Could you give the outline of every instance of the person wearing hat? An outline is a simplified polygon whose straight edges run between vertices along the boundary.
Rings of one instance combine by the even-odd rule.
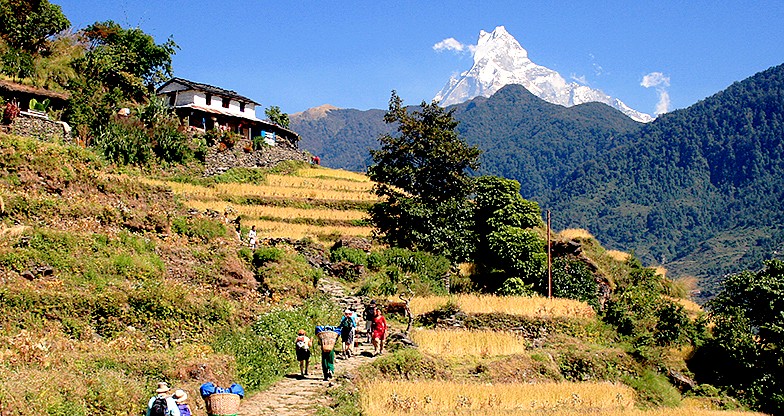
[[[344,311],[344,315],[339,324],[343,350],[343,358],[346,359],[352,356],[353,351],[354,337],[356,329],[356,321],[353,312],[348,308]]]
[[[295,340],[295,347],[296,355],[300,368],[300,377],[303,378],[308,375],[309,361],[311,354],[312,340],[306,336],[304,329],[299,329],[297,338]]]
[[[181,416],[192,416],[192,414],[189,406],[186,402],[188,398],[188,396],[186,392],[180,389],[175,391],[172,397],[177,405]]]
[[[156,390],[156,395],[149,400],[147,409],[146,416],[182,416],[176,403],[169,393],[171,389],[166,382],[158,382],[158,386]]]
[[[376,302],[375,300],[371,300],[364,310],[363,314],[363,318],[365,322],[365,331],[367,339],[367,343],[370,344],[372,343],[372,323],[375,316]]]

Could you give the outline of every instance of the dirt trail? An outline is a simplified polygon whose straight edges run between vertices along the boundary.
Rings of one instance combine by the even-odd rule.
[[[238,416],[300,416],[313,415],[319,406],[329,405],[330,399],[326,394],[328,387],[333,383],[323,381],[320,363],[320,351],[314,339],[314,348],[309,367],[309,375],[304,379],[298,379],[298,372],[291,373],[265,391],[259,392],[243,399]],[[366,343],[361,343],[359,347],[354,349],[356,355],[348,359],[337,358],[335,364],[336,376],[351,372],[359,366],[373,361],[372,346]],[[347,307],[357,311],[360,316],[362,303],[360,298],[345,295],[343,288],[334,282],[323,279],[319,282],[319,288],[333,297],[343,309]],[[357,336],[360,341],[364,340],[364,323],[360,318],[358,324],[358,332]]]

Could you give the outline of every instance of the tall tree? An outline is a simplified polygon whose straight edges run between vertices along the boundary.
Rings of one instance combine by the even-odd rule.
[[[68,28],[70,23],[63,13],[60,6],[52,4],[45,0],[0,0],[0,36],[12,48],[24,51],[30,54],[38,54],[44,49],[48,39],[52,36]]]
[[[371,220],[384,240],[391,245],[441,254],[454,261],[466,260],[470,255],[474,244],[472,209],[467,199],[473,189],[473,183],[468,174],[468,169],[477,169],[480,151],[475,147],[469,146],[459,138],[456,129],[458,123],[453,119],[451,111],[446,111],[435,102],[431,103],[422,102],[420,109],[410,112],[403,105],[402,99],[393,91],[384,119],[387,124],[397,123],[397,134],[380,136],[381,149],[370,151],[375,164],[368,169],[369,177],[376,182],[374,192],[383,200],[370,208]]]
[[[77,126],[77,130],[82,134],[91,130],[96,131],[105,125],[121,104],[144,102],[154,92],[154,87],[172,75],[171,58],[178,47],[171,38],[161,44],[156,44],[153,38],[138,28],[125,29],[113,21],[93,23],[81,32],[88,44],[85,56],[74,61],[74,65],[81,77],[69,85],[72,95],[70,106],[66,115],[70,123]]]
[[[772,260],[767,262],[765,268],[756,272],[745,271],[725,278],[723,291],[709,303],[711,317],[715,325],[713,330],[714,338],[707,349],[715,355],[705,359],[708,375],[715,377],[707,382],[728,387],[750,405],[764,411],[779,415],[784,406],[784,261]],[[721,361],[721,366],[711,365]]]

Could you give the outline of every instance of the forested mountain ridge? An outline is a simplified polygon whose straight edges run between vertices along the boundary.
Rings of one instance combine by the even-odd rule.
[[[586,227],[608,247],[633,251],[647,263],[663,263],[674,276],[693,275],[704,279],[708,296],[725,273],[762,265],[761,261],[784,253],[781,209],[784,154],[782,149],[784,96],[784,69],[779,65],[748,78],[688,108],[665,114],[649,125],[635,122],[604,104],[590,103],[568,108],[544,102],[519,86],[509,85],[489,98],[480,98],[452,107],[461,137],[469,144],[483,149],[480,172],[519,180],[523,196],[553,210],[554,228]],[[365,149],[379,146],[375,138],[388,131],[382,120],[383,111],[332,110],[321,119],[299,124],[293,116],[292,128],[302,134],[302,147],[320,154],[325,165],[363,171],[369,160]],[[362,163],[347,164],[341,152],[352,148],[350,157]],[[333,136],[331,126],[338,124],[340,136]]]
[[[461,137],[470,145],[477,145],[482,151],[480,172],[511,178],[520,181],[523,196],[541,201],[549,199],[549,190],[555,189],[574,167],[617,145],[617,139],[641,126],[613,108],[601,103],[587,103],[567,108],[541,100],[519,85],[508,85],[489,98],[480,97],[452,107]],[[291,115],[291,127],[302,136],[300,147],[320,156],[323,164],[330,167],[364,171],[371,161],[367,150],[379,148],[377,137],[395,130],[383,122],[384,110],[333,109],[318,117],[309,117],[304,113]]]
[[[761,72],[685,109],[666,114],[625,139],[628,143],[576,169],[555,197],[554,206],[561,214],[555,222],[560,226],[586,225],[608,246],[631,248],[644,260],[661,262],[677,274],[690,274],[708,278],[704,286],[710,290],[725,273],[761,266],[762,260],[781,255],[784,236],[781,225],[784,218],[781,202],[784,196],[784,64]]]

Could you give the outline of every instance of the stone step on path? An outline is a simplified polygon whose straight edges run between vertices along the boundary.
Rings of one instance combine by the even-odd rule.
[[[331,399],[327,394],[327,389],[333,385],[332,381],[327,382],[323,381],[320,361],[320,350],[315,339],[307,377],[300,380],[298,372],[289,374],[265,391],[256,393],[242,400],[238,416],[303,416],[314,415],[319,407],[329,405]],[[319,282],[319,289],[330,296],[344,309],[349,308],[358,312],[358,332],[363,333],[364,322],[361,318],[361,313],[364,307],[361,298],[347,295],[341,284],[322,278]],[[346,374],[353,373],[356,368],[374,360],[372,344],[362,343],[355,350],[355,355],[347,359],[341,359],[338,351],[335,366],[336,378]],[[360,342],[362,337],[358,334]]]

